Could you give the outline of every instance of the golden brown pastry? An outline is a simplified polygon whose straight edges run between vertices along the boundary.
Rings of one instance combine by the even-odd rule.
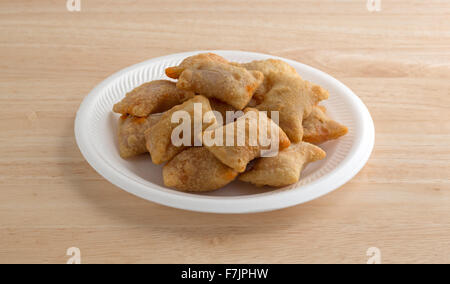
[[[235,112],[237,111],[234,107],[230,105],[220,101],[216,99],[209,99],[212,110],[219,112],[222,118],[222,125],[225,124],[227,124],[228,122],[232,122],[236,119],[233,119],[234,117]],[[233,112],[233,116],[229,116],[230,120],[231,121],[227,121],[227,112]]]
[[[273,72],[280,73],[288,75],[296,76],[300,76],[295,69],[287,63],[281,60],[273,59],[268,59],[266,60],[257,60],[246,63],[231,63],[233,64],[247,69],[248,70],[253,70],[262,72],[266,76]],[[255,93],[256,96],[260,96],[266,94],[270,89],[272,84],[270,78],[265,78],[263,82],[260,86]]]
[[[277,72],[289,75],[295,75],[299,76],[299,75],[295,69],[287,63],[281,60],[275,59],[268,59],[264,60],[257,60],[246,63],[231,63],[235,65],[241,66],[249,70],[257,70],[263,73],[264,74],[269,74],[274,71]]]
[[[231,64],[223,58],[215,54],[209,53],[200,54],[186,58],[179,66],[166,68],[166,75],[171,78],[178,79],[177,87],[184,90],[191,91],[205,96],[209,98],[215,98],[229,104],[237,109],[242,110],[248,103],[252,97],[255,91],[263,81],[263,74],[258,71],[249,71],[244,68]]]
[[[288,136],[291,141],[296,143],[302,141],[303,133],[303,129],[302,124],[303,118],[309,116],[312,111],[313,106],[320,101],[328,98],[328,92],[319,86],[303,80],[292,67],[280,60],[268,59],[270,60],[256,61],[240,65],[249,70],[256,70],[261,71],[264,75],[264,83],[257,91],[253,99],[257,109],[263,111],[267,111],[270,117],[270,111],[279,111],[279,124]]]
[[[182,120],[179,122],[171,122],[173,115],[179,111],[184,111],[190,119],[191,127],[191,136],[187,138],[185,137],[191,144],[194,143],[193,138],[196,134],[194,132],[194,119],[195,113],[204,120],[201,124],[202,129],[199,129],[202,131],[211,126],[216,124],[216,120],[212,112],[208,99],[203,96],[196,96],[182,104],[176,106],[164,113],[159,121],[145,132],[146,142],[147,148],[150,153],[153,163],[157,164],[161,164],[171,159],[186,148],[187,148],[186,144],[176,146],[172,144],[172,133],[179,125],[181,128]],[[201,108],[196,108],[194,104],[199,104]],[[207,114],[212,115],[207,118]]]
[[[213,144],[215,145],[208,144],[204,139],[204,146],[219,159],[223,163],[239,172],[244,172],[248,163],[252,160],[262,155],[263,151],[268,151],[276,152],[289,146],[290,142],[285,133],[271,120],[263,113],[253,108],[246,108],[244,111],[245,114],[234,122],[217,128],[218,129],[210,130],[204,132],[203,138],[211,137],[213,141],[217,135],[223,134],[222,145]],[[264,134],[268,141],[261,141],[259,138],[262,130],[261,125],[261,121],[265,121],[267,126]],[[274,136],[278,134],[278,137]]]
[[[256,90],[252,99],[249,103],[248,107],[254,107],[261,103],[264,95],[270,90],[272,86],[272,82],[270,79],[270,74],[273,72],[300,77],[294,68],[285,62],[280,60],[272,59],[268,59],[266,60],[257,60],[246,63],[231,63],[234,65],[246,68],[248,70],[253,70],[262,72],[265,76],[262,84]]]
[[[303,121],[303,125],[304,133],[303,140],[310,143],[317,144],[323,143],[327,141],[340,138],[348,133],[348,128],[345,126],[331,119],[326,113],[326,108],[322,106],[314,106],[311,114]]]
[[[239,178],[239,180],[252,183],[258,186],[265,186],[280,187],[294,184],[299,181],[303,169],[308,163],[320,160],[325,158],[326,154],[323,150],[316,146],[305,142],[301,142],[296,144],[293,144],[288,148],[280,152],[277,156],[273,157],[261,158],[257,160],[253,168],[249,171],[242,174]]]
[[[163,178],[165,186],[177,189],[183,191],[188,191],[199,192],[216,190],[230,183],[237,177],[238,173],[231,168],[223,164],[210,152],[204,147],[192,147],[180,153],[163,167]]]
[[[193,97],[195,93],[185,90],[181,90],[176,87],[176,83],[165,80],[156,80],[142,85],[128,93],[124,99],[113,106],[113,111],[117,113],[126,114],[139,117],[146,117],[151,114],[156,113],[164,112],[181,103]]]
[[[147,118],[143,118],[135,117],[124,115],[119,119],[118,138],[119,144],[119,153],[122,158],[128,158],[148,152],[146,146],[145,131],[157,122],[160,118],[162,114],[154,114]]]

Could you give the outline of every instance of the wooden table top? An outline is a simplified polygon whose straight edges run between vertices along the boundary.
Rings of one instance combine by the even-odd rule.
[[[67,248],[79,247],[82,263],[364,263],[370,258],[365,254],[371,246],[380,249],[382,263],[450,263],[450,31],[450,1],[381,0],[381,12],[368,12],[365,0],[343,1],[236,1],[116,0],[81,0],[81,12],[68,12],[65,1],[11,1],[0,1],[0,216],[0,263],[67,263]],[[296,60],[322,70],[339,79],[358,94],[371,111],[376,126],[376,142],[373,154],[367,165],[353,180],[327,196],[300,206],[274,212],[244,215],[224,215],[193,213],[169,208],[134,197],[106,181],[89,166],[78,150],[73,131],[75,114],[82,100],[94,86],[111,74],[127,66],[158,56],[201,49],[225,49],[261,52]]]

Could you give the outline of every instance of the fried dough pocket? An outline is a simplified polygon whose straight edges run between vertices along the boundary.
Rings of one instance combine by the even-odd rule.
[[[192,147],[180,153],[163,167],[163,178],[165,186],[177,189],[183,191],[188,191],[199,192],[216,190],[230,183],[237,177],[238,172],[220,162],[215,156],[204,147]]]
[[[194,138],[196,135],[194,127],[195,117],[200,118],[201,130],[202,131],[211,126],[216,124],[216,119],[211,109],[208,99],[203,96],[196,96],[182,104],[176,106],[164,113],[159,121],[145,132],[146,142],[147,149],[150,153],[153,163],[157,164],[161,164],[168,161],[181,152],[189,146],[194,144]],[[179,137],[183,140],[181,145],[174,145],[172,138],[172,133],[177,127],[187,125],[182,123],[188,123],[187,128],[180,132],[180,135],[189,135],[189,137]],[[183,117],[183,119],[174,119],[178,122],[172,122],[174,114],[176,116],[180,114],[179,118]],[[189,122],[184,121],[185,118],[189,119]]]
[[[177,87],[184,90],[191,91],[209,98],[215,98],[224,102],[232,106],[237,109],[242,110],[248,104],[256,89],[260,86],[263,81],[263,74],[258,71],[249,71],[244,68],[231,64],[223,58],[215,54],[208,53],[187,57],[179,66],[166,68],[166,75],[171,78],[178,79]]]
[[[303,122],[304,133],[303,140],[310,143],[316,144],[320,144],[330,140],[338,139],[348,133],[348,128],[345,126],[331,119],[326,113],[326,108],[322,106],[315,106],[312,112]]]
[[[165,80],[156,80],[142,85],[138,87],[126,94],[125,98],[118,103],[114,105],[113,110],[115,113],[126,114],[139,117],[146,117],[151,114],[164,112],[181,103],[195,96],[194,93],[189,91],[179,89],[176,87],[176,83]]]
[[[146,118],[136,117],[124,115],[119,119],[118,135],[119,149],[120,156],[124,159],[143,154],[148,152],[146,146],[145,131],[155,124],[161,118],[161,114],[153,114]]]
[[[296,143],[302,141],[303,135],[303,128],[302,123],[304,118],[311,114],[313,106],[319,102],[328,98],[329,94],[326,90],[317,85],[302,79],[293,67],[280,60],[268,59],[269,60],[254,61],[249,63],[239,64],[249,70],[258,70],[264,74],[264,81],[254,96],[252,103],[258,110],[265,111],[279,111],[279,124],[292,142]]]
[[[203,137],[205,147],[219,159],[223,163],[239,172],[244,172],[248,163],[252,160],[260,156],[264,153],[268,155],[272,152],[276,152],[289,146],[290,142],[285,133],[264,113],[252,108],[245,108],[243,116],[239,117],[235,122],[229,123],[212,130],[205,131]]]
[[[277,156],[258,159],[251,170],[242,174],[239,178],[239,180],[252,183],[258,186],[265,186],[280,187],[294,184],[299,181],[303,168],[309,163],[326,158],[326,153],[317,146],[304,142],[299,143],[293,144],[288,148],[280,152]]]

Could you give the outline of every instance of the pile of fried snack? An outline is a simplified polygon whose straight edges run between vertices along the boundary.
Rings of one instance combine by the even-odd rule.
[[[114,106],[114,112],[121,114],[118,134],[120,155],[124,159],[149,152],[154,164],[165,164],[163,168],[163,178],[165,186],[184,191],[199,192],[219,189],[236,179],[259,186],[283,187],[298,182],[303,169],[308,163],[324,159],[327,154],[316,145],[343,136],[348,132],[347,128],[327,116],[325,107],[318,105],[320,101],[327,99],[329,95],[325,89],[302,79],[295,69],[283,61],[271,59],[242,63],[233,63],[215,54],[205,53],[186,58],[179,66],[166,68],[166,76],[178,81],[158,80],[143,84],[127,94],[125,98]],[[237,124],[240,119],[245,119],[246,133],[251,125],[257,123],[254,116],[247,116],[250,112],[257,113],[256,117],[270,115],[272,111],[279,111],[279,122],[276,126],[279,130],[279,153],[272,157],[260,157],[266,146],[249,144],[247,134],[244,146],[173,146],[171,139],[172,130],[179,124],[171,122],[172,114],[182,109],[194,117],[194,103],[201,104],[202,114],[214,110],[221,113],[224,119],[227,111],[243,110],[244,115],[228,123]],[[217,119],[202,121],[202,131],[211,131],[211,126],[218,128],[222,127],[225,136],[228,128]],[[275,123],[268,118],[269,123]]]

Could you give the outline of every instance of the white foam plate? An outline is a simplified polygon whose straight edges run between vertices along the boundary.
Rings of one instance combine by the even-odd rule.
[[[147,200],[175,208],[203,212],[226,213],[245,213],[269,211],[289,207],[313,200],[338,188],[354,177],[366,163],[372,151],[374,143],[374,125],[368,110],[361,100],[347,87],[330,75],[306,65],[290,60],[270,55],[238,51],[219,51],[215,50],[180,53],[152,59],[117,72],[98,85],[83,101],[77,113],[75,124],[75,134],[78,145],[85,158],[94,169],[110,182],[128,192]],[[242,62],[272,58],[277,58],[285,61],[295,68],[303,78],[320,85],[330,91],[330,99],[323,102],[332,118],[348,126],[349,134],[339,139],[320,145],[327,153],[327,159],[309,165],[302,173],[302,178],[297,184],[278,189],[266,188],[258,188],[252,185],[236,181],[217,191],[199,194],[184,193],[164,187],[162,177],[162,167],[152,164],[150,157],[145,155],[126,161],[119,156],[116,136],[118,115],[112,112],[113,105],[124,97],[127,92],[148,81],[159,79],[168,79],[164,72],[166,67],[177,65],[185,58],[203,52],[214,52],[231,61]]]

